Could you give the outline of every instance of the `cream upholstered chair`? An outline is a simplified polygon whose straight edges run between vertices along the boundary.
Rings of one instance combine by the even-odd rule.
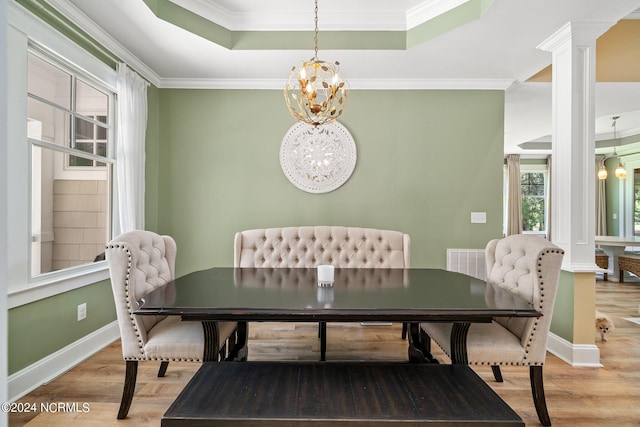
[[[398,269],[409,268],[410,258],[410,238],[408,234],[396,231],[367,228],[335,226],[303,226],[299,227],[272,228],[247,230],[236,233],[234,241],[234,266],[258,268],[262,267],[277,268],[310,268],[325,264],[330,264],[337,268],[379,268]],[[321,357],[323,361],[326,344],[322,331],[326,324],[320,323]],[[403,325],[403,337],[406,333],[406,325]]]
[[[141,316],[133,314],[139,300],[145,295],[174,279],[176,253],[176,242],[169,236],[161,236],[153,232],[140,230],[125,233],[115,238],[107,244],[105,253],[108,263],[118,322],[120,331],[123,356],[126,362],[125,381],[121,403],[117,418],[122,419],[127,416],[133,397],[139,361],[161,361],[158,377],[164,377],[169,361],[202,362],[204,348],[204,337],[203,328],[200,322],[184,322],[177,316]],[[223,354],[226,350],[225,343],[235,332],[236,324],[228,322],[218,322],[220,340],[218,346]]]
[[[499,365],[512,365],[529,366],[533,399],[540,422],[546,426],[551,425],[544,394],[542,367],[545,361],[547,342],[564,251],[540,236],[512,235],[504,238],[490,241],[485,249],[487,282],[527,299],[543,314],[538,318],[495,318],[492,323],[474,323],[470,325],[467,337],[467,349],[469,365],[491,365],[496,381],[503,382]],[[451,323],[422,323],[421,328],[430,337],[450,356]],[[496,295],[488,292],[485,297],[490,300],[495,299]]]

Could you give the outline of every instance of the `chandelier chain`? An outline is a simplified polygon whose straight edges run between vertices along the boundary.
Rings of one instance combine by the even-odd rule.
[[[318,59],[318,0],[315,0],[315,7],[314,11],[315,15],[314,24],[315,24],[314,37],[314,58]]]

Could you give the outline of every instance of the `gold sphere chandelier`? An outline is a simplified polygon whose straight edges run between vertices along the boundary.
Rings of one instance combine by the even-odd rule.
[[[338,72],[339,61],[332,64],[323,61],[318,58],[318,0],[315,0],[315,10],[314,57],[307,61],[303,61],[299,68],[293,67],[284,90],[284,96],[291,115],[298,121],[307,123],[314,126],[332,122],[341,115],[346,104],[348,93],[348,84]]]

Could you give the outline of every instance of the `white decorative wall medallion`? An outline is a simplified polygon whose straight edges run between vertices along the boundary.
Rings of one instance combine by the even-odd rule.
[[[325,193],[335,190],[347,181],[355,168],[356,160],[356,147],[354,139],[346,128],[335,120],[334,122],[314,127],[306,123],[298,122],[291,127],[283,139],[280,150],[280,161],[283,172],[289,181],[298,188],[309,193]]]

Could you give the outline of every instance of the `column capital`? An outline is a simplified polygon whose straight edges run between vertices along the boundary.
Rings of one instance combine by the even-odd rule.
[[[592,22],[572,22],[570,21],[549,37],[538,45],[537,48],[545,51],[552,52],[568,43],[572,43],[576,45],[593,42],[616,23],[612,21]]]

